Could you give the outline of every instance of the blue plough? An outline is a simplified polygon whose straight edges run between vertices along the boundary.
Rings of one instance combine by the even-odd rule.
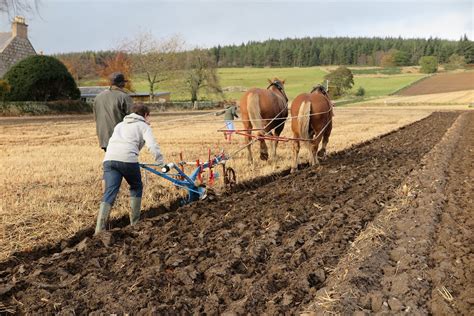
[[[204,163],[195,162],[186,162],[182,161],[178,163],[169,163],[165,165],[149,164],[140,163],[140,167],[169,181],[177,187],[186,189],[188,193],[187,197],[181,203],[186,204],[199,200],[205,199],[208,195],[208,191],[205,185],[203,185],[201,175],[203,171],[207,169],[210,171],[209,180],[209,184],[213,184],[214,180],[219,177],[219,173],[213,170],[215,166],[223,165],[224,185],[228,188],[232,187],[236,182],[234,169],[224,166],[228,158],[223,152],[217,156]],[[195,165],[196,167],[192,173],[188,176],[184,171],[184,165]],[[160,166],[160,170],[154,169]],[[199,185],[198,182],[202,182]]]

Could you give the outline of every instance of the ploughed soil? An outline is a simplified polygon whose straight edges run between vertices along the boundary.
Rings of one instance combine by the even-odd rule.
[[[307,168],[290,175],[284,173],[273,182],[262,179],[214,200],[202,201],[142,221],[136,227],[116,228],[93,237],[88,237],[71,247],[54,248],[39,255],[19,256],[0,265],[0,312],[27,314],[85,314],[89,313],[190,314],[261,314],[294,313],[319,310],[346,312],[408,311],[406,307],[439,314],[446,312],[468,313],[472,309],[472,199],[474,113],[439,112],[399,130],[331,156],[317,168]],[[382,218],[393,219],[397,224],[394,230],[360,239]],[[443,140],[449,145],[439,152],[450,159],[449,163],[432,166],[426,158]],[[417,225],[416,211],[423,205],[432,206],[432,201],[442,200],[426,210],[426,218],[430,219],[431,226]],[[442,169],[443,179],[421,178],[427,168]],[[421,180],[437,184],[428,190],[409,179],[419,171]],[[389,217],[383,217],[390,205],[402,203],[405,213],[391,212]],[[411,231],[416,231],[422,243],[420,256],[413,245]],[[397,270],[396,264],[406,255],[415,259]],[[411,278],[421,268],[423,280],[412,286]],[[353,255],[358,244],[364,252],[362,260]],[[351,259],[355,265],[366,270],[351,271]],[[420,194],[429,193],[429,199],[419,199]],[[402,289],[396,298],[393,288]]]
[[[467,71],[469,72],[451,73],[445,73],[437,74],[422,80],[406,88],[399,91],[396,95],[412,96],[416,95],[429,94],[460,91],[467,90],[474,90],[474,71]]]
[[[463,136],[455,147],[451,162],[447,170],[448,180],[445,192],[445,203],[442,211],[439,215],[433,247],[428,261],[430,269],[429,273],[434,286],[432,295],[429,302],[433,312],[440,314],[466,314],[474,312],[474,136],[474,112],[469,117],[470,122],[462,132]]]
[[[351,247],[338,263],[307,309],[317,312],[328,311],[345,314],[357,311],[362,314],[377,313],[394,313],[448,315],[471,315],[474,308],[474,218],[474,138],[470,136],[474,131],[474,112],[470,111],[461,115],[435,147],[421,159],[419,168],[413,170],[398,189],[396,194],[357,237]]]

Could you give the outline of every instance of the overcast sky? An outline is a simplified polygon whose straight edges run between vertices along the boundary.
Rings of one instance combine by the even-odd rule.
[[[302,0],[298,1],[244,0],[177,0],[173,1],[145,0],[40,0],[39,12],[27,16],[30,40],[37,51],[43,51],[47,54],[63,52],[113,49],[125,38],[129,38],[141,32],[151,32],[156,38],[164,38],[178,34],[185,40],[189,47],[199,46],[206,47],[270,39],[295,38],[318,36],[334,37],[339,36],[382,36],[411,38],[416,37],[428,38],[429,36],[457,40],[464,34],[473,39],[474,0],[420,0],[416,1],[402,0],[383,1],[335,0]],[[0,31],[10,31],[9,17],[1,14]]]

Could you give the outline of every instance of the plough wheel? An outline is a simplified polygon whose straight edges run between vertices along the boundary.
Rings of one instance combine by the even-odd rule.
[[[233,188],[236,184],[236,174],[233,168],[229,167],[225,167],[224,176],[224,185],[226,190],[229,190]]]

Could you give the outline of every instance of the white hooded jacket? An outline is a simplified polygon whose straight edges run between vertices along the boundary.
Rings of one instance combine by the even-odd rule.
[[[139,153],[145,143],[158,164],[165,163],[159,147],[153,135],[151,127],[146,123],[145,118],[135,113],[127,115],[121,123],[117,124],[109,141],[104,161],[117,161],[134,163],[138,162]]]

